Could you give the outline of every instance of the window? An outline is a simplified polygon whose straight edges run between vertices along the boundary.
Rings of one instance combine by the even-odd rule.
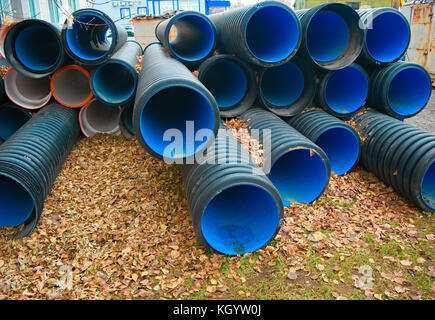
[[[29,17],[31,18],[35,18],[36,15],[35,2],[34,0],[28,0],[29,10]]]
[[[76,0],[68,0],[68,4],[69,6],[70,12],[73,12],[77,10],[77,7]]]
[[[55,3],[55,0],[49,0],[48,2],[50,18],[51,22],[59,24],[59,14],[58,10],[57,3]]]
[[[147,7],[138,7],[137,10],[137,14],[140,15],[147,15]]]
[[[0,6],[1,14],[1,18],[4,19],[9,15],[7,14],[11,11],[10,6],[7,0],[0,0]]]
[[[125,19],[125,18],[129,19],[131,15],[130,8],[120,8],[120,15],[121,19]]]

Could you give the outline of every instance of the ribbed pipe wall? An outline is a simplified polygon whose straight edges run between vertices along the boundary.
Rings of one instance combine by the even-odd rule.
[[[4,143],[0,147],[0,204],[0,226],[17,226],[24,223],[24,228],[18,233],[17,237],[23,237],[29,235],[36,227],[43,209],[44,202],[66,158],[79,136],[79,128],[77,118],[77,112],[71,109],[64,108],[58,104],[54,103],[47,106],[39,112]]]

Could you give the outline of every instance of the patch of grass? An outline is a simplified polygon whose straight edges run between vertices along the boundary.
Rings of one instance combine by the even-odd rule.
[[[322,198],[318,200],[319,203],[324,204],[330,204],[336,206],[348,208],[352,207],[356,202],[356,200],[355,199],[350,202],[351,203],[345,202],[341,202],[337,200],[335,200],[328,198]]]

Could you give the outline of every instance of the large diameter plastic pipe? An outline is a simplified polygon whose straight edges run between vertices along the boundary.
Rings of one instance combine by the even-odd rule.
[[[4,80],[5,92],[9,99],[16,104],[28,110],[34,110],[39,109],[46,105],[50,101],[52,94],[50,88],[50,79],[48,76],[43,78],[30,78],[17,72],[17,71],[11,68],[7,72]]]
[[[114,106],[106,104],[95,99],[81,109],[79,115],[79,121],[82,133],[87,137],[91,137],[97,134],[113,134],[119,131],[119,124],[121,111],[119,106]]]
[[[299,17],[302,27],[302,34],[303,40],[301,46],[300,54],[311,61],[315,66],[323,69],[334,70],[340,69],[350,65],[355,61],[361,52],[364,41],[364,33],[359,24],[360,18],[356,11],[346,4],[334,3],[324,3],[310,9],[296,11],[296,15]]]
[[[1,58],[5,58],[4,45],[4,41],[8,32],[13,26],[14,25],[20,22],[21,21],[15,21],[2,26],[0,29],[0,56]]]
[[[215,140],[213,151],[207,154],[204,162],[181,166],[181,171],[194,228],[198,241],[204,246],[224,254],[237,255],[251,252],[266,246],[273,239],[280,229],[283,217],[283,205],[279,193],[270,181],[226,128],[222,126]],[[233,159],[224,162],[221,159]]]
[[[191,11],[186,11],[177,14],[169,19],[161,21],[155,28],[155,34],[157,38],[173,57],[189,65],[197,64],[212,54],[215,48],[216,36],[216,31],[214,26],[207,16],[199,12]],[[171,40],[171,36],[176,30],[176,38]]]
[[[217,102],[221,117],[234,117],[241,114],[252,106],[257,96],[256,80],[255,75],[251,67],[246,64],[242,61],[234,56],[228,55],[215,55],[202,63],[198,70],[198,78],[213,95]]]
[[[108,15],[101,11],[96,9],[87,8],[78,10],[72,13],[72,25],[71,19],[67,19],[64,24],[61,35],[67,54],[74,60],[82,64],[91,65],[98,65],[106,61],[118,50],[124,45],[128,37],[127,32],[120,21],[114,22]]]
[[[330,71],[324,74],[318,86],[318,90],[316,98],[316,103],[326,111],[337,117],[346,117],[355,112],[363,106],[367,98],[369,90],[369,80],[367,74],[363,68],[356,64],[353,64],[342,69]]]
[[[122,107],[121,115],[119,125],[121,131],[124,137],[128,139],[133,137],[135,134],[133,124],[133,119],[134,102],[127,104]]]
[[[380,66],[385,66],[400,59],[405,54],[410,42],[411,32],[409,24],[405,16],[399,10],[392,8],[374,8],[368,9],[358,10],[365,33],[365,39],[363,49],[360,56],[361,63],[367,63]]]
[[[263,104],[271,111],[279,116],[288,117],[293,116],[299,113],[306,107],[312,103],[316,92],[316,76],[310,65],[301,59],[294,59],[280,66],[269,68],[265,68],[259,71],[258,76],[258,84],[260,97]]]
[[[64,61],[64,48],[59,35],[60,31],[59,27],[43,20],[33,19],[28,19],[13,25],[7,33],[4,40],[4,53],[6,58],[12,67],[18,72],[23,75],[32,78],[41,78],[50,75],[62,65]]]
[[[288,206],[293,202],[309,203],[317,199],[325,189],[328,184],[330,176],[330,164],[326,154],[322,149],[274,114],[262,108],[254,107],[243,113],[240,118],[246,122],[250,131],[254,129],[258,130],[260,141],[265,146],[264,136],[268,133],[266,130],[270,130],[270,152],[265,152],[264,157],[265,164],[269,162],[270,166],[263,166],[265,172],[278,190],[281,196],[284,206]]]
[[[312,110],[302,113],[288,120],[290,125],[319,146],[326,154],[329,160],[332,172],[338,175],[342,175],[352,169],[356,164],[360,155],[360,137],[353,127],[343,121],[338,119],[331,115],[319,110]]]
[[[133,115],[133,123],[137,139],[144,148],[152,155],[160,159],[164,158],[169,160],[189,158],[207,147],[213,140],[219,125],[219,112],[215,98],[193,74],[180,62],[166,56],[162,46],[156,42],[145,48],[139,79]],[[175,134],[188,143],[182,142],[174,148],[169,139],[164,137]],[[191,131],[186,128],[193,120],[193,127]],[[202,135],[201,139],[192,139],[198,135]]]
[[[135,67],[139,63],[138,56],[142,55],[142,47],[137,41],[127,41],[110,59],[98,67],[92,72],[90,84],[94,95],[99,100],[107,104],[118,105],[126,102],[134,98],[138,76]]]
[[[76,65],[69,65],[61,68],[52,75],[50,85],[51,91],[55,99],[61,104],[70,108],[80,108],[86,105],[94,98],[90,86],[90,73],[83,67]]]
[[[301,42],[301,25],[294,12],[286,5],[280,2],[274,1],[265,1],[259,3],[215,14],[209,16],[210,20],[215,24],[219,38],[218,47],[219,51],[236,55],[244,61],[265,67],[276,66],[284,63],[290,59],[297,51]]]
[[[393,118],[375,111],[365,111],[357,114],[351,119],[362,139],[361,157],[360,162],[365,168],[373,173],[387,185],[393,188],[397,192],[414,203],[421,209],[427,211],[435,211],[435,135]]]
[[[79,136],[79,128],[77,118],[77,111],[62,107],[55,102],[41,110],[4,143],[0,147],[0,226],[18,226],[24,222],[24,228],[19,231],[17,237],[19,238],[27,236],[34,230],[40,218],[45,200],[66,158]]]
[[[29,112],[11,103],[5,103],[0,105],[0,140],[4,142],[18,130],[22,126],[32,117]]]
[[[425,68],[415,63],[403,62],[400,61],[374,72],[371,76],[368,105],[380,111],[396,118],[405,118],[412,117],[424,109],[430,98],[432,90],[430,77]]]

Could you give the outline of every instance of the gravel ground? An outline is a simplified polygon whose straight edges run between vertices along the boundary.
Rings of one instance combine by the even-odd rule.
[[[422,112],[421,112],[416,116],[406,120],[405,122],[409,123],[425,130],[435,133],[435,90],[432,90],[432,93],[431,98],[428,104]]]

